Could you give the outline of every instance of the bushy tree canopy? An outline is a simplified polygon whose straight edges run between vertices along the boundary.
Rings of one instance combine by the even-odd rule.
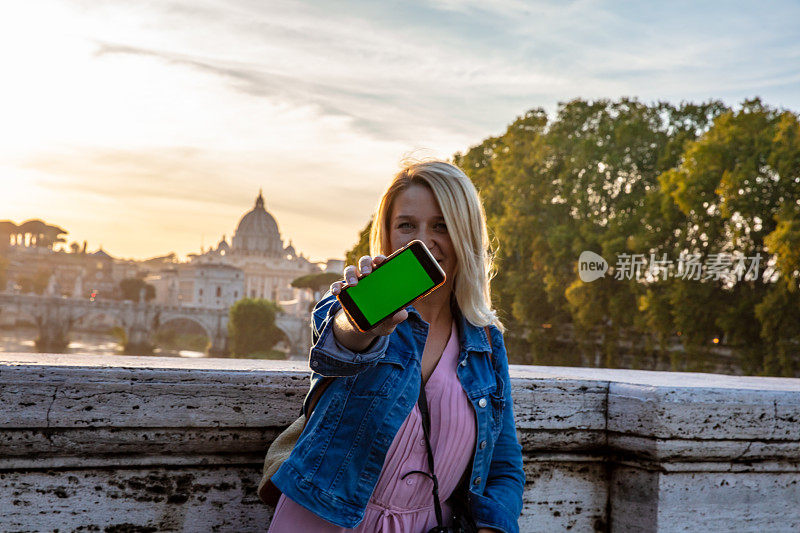
[[[715,367],[722,345],[733,353],[739,367],[748,373],[791,376],[800,373],[800,128],[797,114],[771,108],[756,98],[731,109],[716,101],[699,104],[642,103],[631,99],[593,101],[575,100],[560,105],[552,120],[539,108],[518,117],[501,136],[488,138],[452,160],[470,176],[482,195],[497,256],[498,274],[492,285],[494,302],[507,326],[512,362],[615,366],[641,366],[643,356],[677,370],[707,370]],[[584,250],[603,256],[611,267],[605,276],[590,282],[580,280],[577,259]],[[709,275],[709,269],[698,280],[686,275],[686,260],[692,257],[706,265],[733,260],[728,276]],[[620,276],[624,269],[620,259],[637,255],[647,262],[639,278]],[[761,257],[758,270],[742,258]],[[365,231],[351,253],[365,247]]]
[[[333,282],[342,279],[342,274],[338,274],[327,272],[319,272],[305,275],[295,279],[291,283],[292,287],[310,289],[316,293],[327,290]]]
[[[139,301],[142,289],[144,292],[144,297],[145,301],[149,301],[155,298],[156,294],[155,287],[152,285],[139,278],[125,278],[119,284],[120,298],[124,300],[130,300],[135,302]]]
[[[283,334],[276,324],[276,318],[281,308],[275,303],[265,299],[257,299],[245,298],[237,301],[229,310],[229,320],[228,324],[230,349],[233,356],[244,356],[256,354],[266,354],[281,340]]]

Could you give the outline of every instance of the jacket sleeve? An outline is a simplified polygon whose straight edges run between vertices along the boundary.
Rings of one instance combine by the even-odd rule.
[[[507,533],[519,533],[518,521],[523,505],[523,493],[525,482],[521,447],[517,439],[507,355],[501,333],[494,328],[490,328],[492,332],[492,359],[496,370],[503,381],[503,415],[501,431],[495,443],[484,490],[482,496],[471,493],[473,514],[478,526],[492,528]]]
[[[315,307],[312,313],[312,346],[309,357],[309,364],[312,371],[324,377],[345,376],[355,375],[372,366],[384,355],[389,343],[389,336],[379,336],[365,352],[354,352],[342,346],[337,342],[333,333],[333,326],[335,315],[341,308],[341,304],[335,296],[328,292]]]

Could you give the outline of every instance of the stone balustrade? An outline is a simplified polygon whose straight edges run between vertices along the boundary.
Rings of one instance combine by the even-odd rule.
[[[179,531],[266,531],[272,512],[255,495],[264,453],[270,441],[297,416],[307,388],[306,364],[284,361],[27,354],[0,354],[0,531],[93,531],[132,532]],[[518,435],[524,451],[527,482],[520,525],[521,532],[590,531],[800,532],[800,379],[743,377],[702,374],[555,367],[511,366]]]

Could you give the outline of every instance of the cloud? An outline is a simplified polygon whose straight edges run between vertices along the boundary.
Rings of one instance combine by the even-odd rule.
[[[356,126],[367,132],[378,134],[383,133],[383,137],[392,138],[391,122],[382,129],[377,127],[377,122],[356,112],[360,106],[347,106],[345,102],[368,102],[388,104],[393,98],[343,84],[328,84],[294,76],[282,74],[257,65],[221,61],[195,57],[188,55],[115,44],[99,42],[94,56],[100,57],[118,54],[153,58],[173,65],[184,66],[228,80],[234,89],[247,95],[281,101],[290,101],[295,105],[316,104],[323,114],[351,118]]]
[[[98,54],[139,54],[225,78],[233,89],[250,96],[318,106],[320,113],[346,117],[365,135],[402,141],[451,139],[460,143],[476,143],[487,134],[499,132],[514,116],[539,105],[553,112],[557,102],[577,97],[636,95],[649,99],[718,84],[744,94],[770,88],[758,82],[771,60],[753,58],[751,68],[736,63],[751,42],[765,40],[778,21],[768,15],[769,27],[755,27],[746,20],[760,15],[691,4],[647,7],[594,1],[550,2],[443,0],[379,8],[368,2],[351,2],[334,6],[321,2],[292,3],[206,2],[196,11],[192,2],[165,3],[148,21],[176,35],[166,50],[101,41]],[[237,46],[235,55],[197,36],[219,35],[222,43]],[[188,30],[168,30],[183,19]],[[747,33],[725,31],[747,25]],[[743,80],[733,81],[733,71],[739,72]],[[715,23],[703,22],[713,13]],[[199,25],[186,25],[186,17]]]
[[[487,98],[493,91],[507,87],[509,80],[528,91],[531,87],[552,81],[559,86],[558,74],[523,73],[491,50],[466,46],[460,35],[443,32],[428,33],[413,27],[388,27],[346,12],[337,16],[320,10],[299,13],[279,7],[268,12],[253,10],[244,13],[221,10],[217,21],[202,30],[204,34],[238,34],[236,60],[214,48],[197,44],[195,35],[185,31],[165,47],[150,47],[137,44],[98,40],[96,56],[100,59],[121,54],[152,58],[179,67],[187,67],[225,79],[233,89],[249,96],[285,101],[295,105],[317,105],[322,113],[349,117],[357,129],[376,138],[408,141],[454,139],[458,142],[477,142],[486,129],[486,116],[495,111],[491,125],[496,128],[508,114],[505,100]]]
[[[726,3],[625,3],[597,1],[441,0],[396,3],[307,1],[187,0],[141,3],[52,0],[44,6],[19,4],[24,28],[9,18],[0,36],[8,41],[0,51],[8,97],[0,103],[0,113],[9,126],[0,146],[0,164],[9,180],[36,179],[44,198],[49,189],[82,206],[75,213],[78,231],[100,231],[102,216],[119,216],[157,234],[162,219],[164,238],[129,236],[119,242],[139,241],[126,255],[161,253],[161,249],[137,251],[174,241],[187,250],[197,244],[196,234],[215,235],[229,232],[261,187],[284,233],[316,255],[337,255],[352,243],[404,152],[423,146],[445,158],[498,133],[527,109],[542,107],[553,115],[559,102],[577,98],[634,96],[644,101],[720,98],[732,105],[756,93],[771,105],[800,109],[800,94],[794,89],[800,76],[800,6],[792,2],[730,6]],[[167,226],[185,228],[171,237]],[[42,20],[42,9],[57,16]],[[35,197],[35,188],[27,188],[24,196]],[[70,230],[69,218],[58,223]]]

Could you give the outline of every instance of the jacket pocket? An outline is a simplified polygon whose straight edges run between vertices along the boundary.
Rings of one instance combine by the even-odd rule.
[[[497,395],[497,390],[489,394],[490,401],[492,409],[491,416],[491,424],[492,436],[495,441],[498,436],[502,428],[503,418],[505,403],[502,393]]]
[[[381,359],[378,363],[357,375],[350,378],[350,395],[357,397],[380,397],[384,398],[389,396],[399,378],[403,370],[403,366],[394,361],[388,361]]]

